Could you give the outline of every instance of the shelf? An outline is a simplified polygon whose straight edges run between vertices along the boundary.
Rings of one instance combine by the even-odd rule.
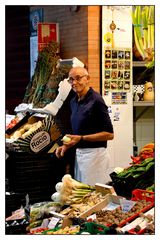
[[[152,106],[154,107],[154,101],[136,101],[138,102],[134,101],[133,102],[133,106],[136,107],[143,107],[145,108],[141,108],[141,112],[135,117],[134,116],[134,120],[136,123],[139,118],[140,120],[140,116],[141,118],[144,114],[145,113],[148,111],[149,107],[153,107]],[[136,113],[136,109],[134,107],[134,113]]]
[[[154,106],[154,101],[133,101],[133,106]]]

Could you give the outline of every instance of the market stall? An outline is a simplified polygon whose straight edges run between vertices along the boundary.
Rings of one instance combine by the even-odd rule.
[[[62,142],[66,133],[70,132],[69,112],[68,104],[74,93],[67,81],[69,70],[74,66],[84,66],[84,64],[75,57],[62,60],[59,55],[59,44],[53,41],[45,46],[39,53],[34,74],[26,89],[23,102],[15,107],[15,115],[6,114],[6,230],[6,234],[51,235],[81,234],[126,235],[155,234],[155,226],[154,219],[155,211],[154,207],[155,203],[154,189],[155,177],[154,173],[155,167],[155,146],[153,142],[147,143],[135,153],[131,154],[133,149],[133,125],[132,112],[133,108],[132,75],[132,42],[130,33],[134,30],[136,39],[136,23],[135,13],[129,18],[130,23],[126,29],[117,28],[120,37],[124,34],[129,36],[128,47],[125,41],[114,38],[116,29],[115,20],[112,7],[103,6],[103,32],[107,23],[110,28],[104,36],[103,56],[102,93],[104,99],[109,105],[109,112],[114,123],[115,131],[120,137],[113,142],[113,146],[108,146],[112,156],[112,162],[106,172],[108,179],[107,184],[96,183],[92,186],[76,181],[73,177],[74,157],[75,149],[69,150],[61,160],[57,158],[54,151]],[[122,16],[124,11],[125,22],[128,22],[129,8],[123,9],[114,8],[114,13],[117,12],[117,16]],[[145,85],[148,90],[153,90],[153,85]],[[136,92],[133,99],[140,99]],[[115,47],[117,39],[121,46]],[[111,18],[106,19],[106,13],[109,13]],[[144,99],[148,99],[148,95],[144,94]],[[152,65],[155,58],[152,56]],[[140,8],[134,8],[137,12]],[[152,103],[154,97],[152,91]],[[125,150],[125,157],[122,155]]]
[[[91,186],[78,182],[67,173],[55,187],[56,191],[51,197],[52,201],[41,202],[30,205],[27,200],[25,207],[14,212],[10,217],[6,218],[6,230],[8,234],[15,234],[21,231],[26,234],[54,235],[55,234],[106,234],[116,234],[118,235],[127,234],[131,235],[136,234],[154,234],[154,192],[145,190],[137,189],[133,190],[131,198],[127,199],[125,197],[117,195],[113,187],[108,185],[100,184],[95,184],[95,186]]]

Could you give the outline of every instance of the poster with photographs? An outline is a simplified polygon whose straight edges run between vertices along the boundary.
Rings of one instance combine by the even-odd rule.
[[[108,92],[129,92],[131,89],[131,59],[132,61],[131,54],[131,49],[126,48],[116,49],[111,49],[105,48],[104,51],[104,67],[103,65],[104,72],[103,77],[104,75],[103,82],[103,91],[104,95],[108,95]]]

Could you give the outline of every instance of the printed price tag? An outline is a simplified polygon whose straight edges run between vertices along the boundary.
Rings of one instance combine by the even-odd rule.
[[[125,212],[126,212],[130,211],[135,204],[137,202],[133,201],[124,199],[120,199],[120,203],[122,211]]]
[[[48,219],[44,219],[41,225],[42,228],[44,228],[48,227],[49,220]]]
[[[118,204],[111,202],[104,208],[102,209],[105,210],[113,210],[119,207],[119,204]]]
[[[55,228],[55,227],[60,220],[59,218],[52,217],[49,224],[48,225],[49,230],[50,229]]]

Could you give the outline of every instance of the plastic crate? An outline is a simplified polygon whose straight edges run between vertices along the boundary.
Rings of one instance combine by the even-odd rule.
[[[10,184],[9,188],[14,192],[26,195],[29,194],[30,201],[33,203],[41,201],[50,200],[51,196],[55,190],[55,186],[57,182],[61,181],[61,179],[65,173],[65,162],[56,158],[55,154],[38,154],[18,153],[12,152],[14,153],[9,153],[9,157],[6,162],[6,176],[9,180],[9,184]]]
[[[142,234],[143,235],[145,231],[145,228],[138,231],[135,231],[135,229],[130,229],[128,232],[129,234],[134,235],[141,235]]]
[[[21,206],[25,206],[25,195],[16,193],[11,193],[10,195],[6,195],[5,198],[5,213],[6,217],[10,216],[12,213],[14,211],[20,208]]]
[[[111,180],[112,178],[112,182],[111,184],[114,188],[118,196],[119,195],[127,197],[131,197],[132,189],[133,191],[135,183],[134,179],[130,178],[131,177],[125,178],[119,178],[115,172],[113,172],[110,174]]]
[[[88,222],[83,225],[85,226],[81,226],[81,229],[79,233],[77,234],[82,234],[83,232],[87,232],[91,234],[99,234],[103,235],[107,234],[110,230],[110,228],[103,225],[92,222]]]
[[[19,219],[17,220],[6,221],[5,224],[5,234],[8,235],[18,235],[27,234],[27,233],[26,229],[29,224],[29,222],[27,220],[23,219]]]
[[[144,190],[140,189],[136,189],[132,191],[132,200],[135,201],[140,200],[144,200],[148,202],[154,203],[154,198],[155,200],[154,196],[154,192]]]
[[[145,212],[150,209],[154,206],[154,192],[147,191],[139,189],[136,189],[132,191],[132,196],[131,200],[133,201],[144,200],[149,204],[145,207],[140,211],[129,218],[120,223],[119,227],[120,226],[121,227],[129,222],[130,222],[134,219],[140,215],[138,214]]]

